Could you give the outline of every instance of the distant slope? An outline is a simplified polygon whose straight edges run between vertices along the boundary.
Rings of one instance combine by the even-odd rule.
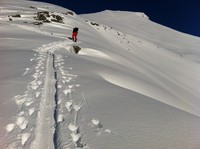
[[[148,16],[147,16],[143,13],[136,12],[114,11],[106,10],[98,13],[86,14],[81,15],[83,18],[103,24],[109,26],[126,34],[135,36],[142,39],[149,41],[160,47],[164,47],[171,51],[176,53],[186,55],[187,57],[187,54],[191,53],[195,54],[198,58],[199,60],[200,55],[200,51],[198,50],[200,47],[200,38],[179,32],[161,25],[153,22],[149,20]]]

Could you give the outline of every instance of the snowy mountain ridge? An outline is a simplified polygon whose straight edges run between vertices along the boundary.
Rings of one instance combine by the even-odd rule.
[[[7,148],[16,149],[20,148],[31,149],[100,149],[104,148],[111,149],[133,148],[142,149],[146,148],[155,149],[198,149],[200,145],[199,141],[200,133],[199,85],[200,63],[200,38],[181,33],[153,22],[144,13],[134,12],[113,11],[107,10],[92,14],[77,15],[73,11],[54,5],[41,2],[26,1],[2,0],[0,4],[0,83],[0,148]],[[71,32],[74,27],[79,27],[78,42],[74,43],[71,39]]]
[[[124,11],[120,11],[114,10],[116,11],[109,10],[105,10],[101,12],[96,13],[99,14],[104,14],[102,15],[108,14],[112,16],[114,15],[112,14],[116,15],[114,14],[121,16],[121,15],[129,17],[131,20],[131,17],[135,16],[134,17],[136,16],[141,17],[145,19],[149,20],[149,18],[146,14],[142,12],[138,12]]]

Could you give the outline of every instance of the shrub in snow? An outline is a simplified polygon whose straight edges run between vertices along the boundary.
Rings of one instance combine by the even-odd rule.
[[[41,12],[37,12],[37,16],[33,18],[36,20],[40,20],[44,22],[49,22],[51,21],[47,20],[47,17],[51,17],[50,16],[48,11],[45,11]]]
[[[63,18],[61,16],[52,14],[52,17],[56,19],[51,19],[51,21],[60,23],[64,23],[63,20]]]
[[[69,12],[64,13],[62,14],[69,15],[75,16],[74,15],[74,13],[69,11]]]
[[[46,20],[46,18],[44,14],[38,14],[36,18],[36,20]]]
[[[44,15],[46,17],[50,17],[50,16],[48,11],[41,11],[43,12],[38,12],[37,15]]]
[[[43,25],[43,23],[41,22],[34,22],[31,24],[38,25]]]
[[[32,9],[38,9],[36,7],[32,6],[28,7]]]
[[[57,15],[56,14],[56,18],[58,21],[62,21],[63,20],[61,16]]]
[[[78,46],[73,46],[74,51],[77,55],[78,53],[78,52],[82,49]]]
[[[12,17],[21,17],[21,15],[19,14],[14,14],[16,15],[12,15]]]
[[[89,22],[93,25],[100,26],[99,24],[94,22]]]

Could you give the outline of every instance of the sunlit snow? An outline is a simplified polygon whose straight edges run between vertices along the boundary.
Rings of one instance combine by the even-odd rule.
[[[91,14],[77,15],[73,11],[54,5],[45,3],[20,0],[0,0],[0,108],[0,149],[7,149],[127,149],[200,149],[200,143],[200,61],[200,38],[179,32],[153,22],[144,13],[136,12],[112,11],[108,10]],[[74,27],[79,27],[78,42],[74,43],[71,39],[71,34]],[[76,48],[80,48],[78,53],[76,55]]]

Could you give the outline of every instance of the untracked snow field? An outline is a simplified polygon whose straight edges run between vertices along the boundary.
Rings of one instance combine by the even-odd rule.
[[[200,38],[182,33],[152,22],[144,13],[136,12],[113,11],[107,10],[99,13],[79,15],[72,11],[55,5],[39,2],[19,0],[0,0],[0,149],[7,149],[200,149],[200,143],[200,71]],[[71,33],[74,27],[79,27],[78,42],[74,43],[71,39]],[[76,54],[75,48],[79,47],[80,51]]]

